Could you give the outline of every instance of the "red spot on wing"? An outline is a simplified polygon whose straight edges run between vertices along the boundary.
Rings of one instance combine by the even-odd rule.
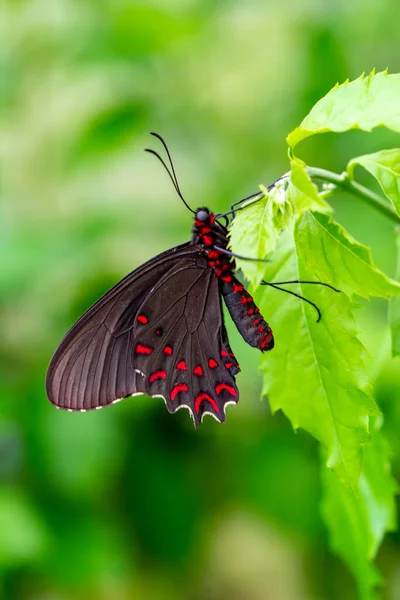
[[[172,355],[173,351],[173,350],[171,346],[166,346],[163,351],[165,355],[169,355],[168,356]]]
[[[155,332],[157,336],[161,336],[163,334],[163,330],[162,328],[158,328]]]
[[[215,273],[217,277],[221,276],[222,275],[222,271],[221,269],[217,269],[216,271],[215,269]]]
[[[167,375],[167,372],[164,370],[158,370],[151,374],[149,378],[149,382],[152,383],[157,380],[162,379],[166,379]]]
[[[186,362],[182,360],[183,361],[178,362],[177,366],[177,370],[184,371],[186,371]]]
[[[222,277],[222,280],[225,282],[230,283],[232,281],[232,277],[231,275],[227,275],[227,276]]]
[[[234,283],[233,287],[233,291],[234,293],[237,292],[242,292],[244,289],[245,288],[241,285],[237,285],[239,284]]]
[[[208,363],[209,367],[213,369],[217,367],[218,365],[218,363],[213,359],[209,359]]]
[[[253,326],[257,326],[259,324],[260,320],[259,319],[255,319],[253,324],[255,325]]]
[[[230,363],[226,363],[225,366],[227,369],[228,369],[234,366],[234,363],[228,362]]]
[[[215,390],[218,395],[224,390],[228,391],[232,396],[236,397],[237,395],[237,393],[234,387],[230,386],[229,385],[224,383],[221,383],[216,386]]]
[[[187,384],[177,383],[171,391],[170,394],[170,399],[173,401],[176,397],[178,393],[183,392],[188,392],[188,386]]]
[[[254,312],[254,309],[252,308],[250,308],[247,312],[247,313],[250,317]]]
[[[240,304],[244,304],[253,302],[252,298],[249,296],[243,296],[240,302]]]
[[[217,404],[215,400],[210,396],[206,393],[200,393],[196,398],[195,403],[195,407],[196,413],[198,413],[200,408],[201,403],[205,400],[207,400],[212,406],[216,412],[220,412]]]
[[[229,356],[227,351],[223,350],[221,350],[221,357],[227,357]]]
[[[139,314],[137,318],[137,321],[143,324],[147,324],[148,322],[148,318],[143,314]]]
[[[137,344],[135,350],[136,353],[139,354],[145,355],[149,355],[153,352],[153,348],[141,344]]]
[[[198,376],[202,376],[203,374],[203,368],[199,365],[197,365],[194,369],[194,374]]]
[[[215,265],[215,261],[213,260],[209,261],[208,262],[208,266],[210,267],[214,267]]]
[[[260,333],[263,333],[264,329],[263,326],[261,326],[258,328],[258,332]]]

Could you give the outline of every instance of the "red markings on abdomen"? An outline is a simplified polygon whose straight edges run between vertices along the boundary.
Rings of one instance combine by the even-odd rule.
[[[177,370],[184,371],[186,371],[186,362],[182,360],[183,361],[178,362],[177,366]]]
[[[260,349],[263,350],[264,350],[268,343],[271,339],[273,334],[272,330],[270,330],[267,335],[262,336],[262,338],[260,344]]]
[[[202,376],[204,372],[202,367],[199,365],[197,365],[194,369],[193,371],[195,375],[200,376]]]
[[[162,379],[166,379],[167,375],[167,372],[164,370],[159,370],[150,375],[149,380],[150,383],[152,383],[157,380]]]
[[[143,324],[147,324],[148,322],[148,318],[143,314],[139,314],[137,318],[137,321]]]
[[[149,355],[153,352],[153,348],[141,344],[137,344],[135,350],[136,353],[139,354],[145,355]]]
[[[185,384],[180,383],[176,384],[170,393],[170,398],[172,402],[176,397],[178,393],[183,392],[188,392],[188,385],[186,384]]]
[[[218,395],[224,390],[225,390],[230,393],[233,397],[237,397],[237,393],[234,387],[230,386],[229,385],[224,383],[221,383],[216,386],[215,391]]]
[[[199,413],[201,403],[205,400],[206,400],[212,405],[213,409],[217,412],[219,412],[219,409],[217,404],[215,400],[210,396],[206,393],[200,393],[196,398],[195,403],[195,407],[196,413]]]

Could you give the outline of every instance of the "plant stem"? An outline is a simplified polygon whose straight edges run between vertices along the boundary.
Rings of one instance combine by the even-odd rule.
[[[400,222],[400,218],[391,204],[382,197],[360,184],[350,178],[347,172],[339,174],[323,169],[312,167],[307,167],[307,171],[311,178],[320,180],[325,182],[330,183],[359,198],[371,206],[376,210],[388,217],[398,225]]]

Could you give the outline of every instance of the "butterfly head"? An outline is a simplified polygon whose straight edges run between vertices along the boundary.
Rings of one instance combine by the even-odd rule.
[[[204,207],[197,209],[196,214],[195,221],[196,227],[200,229],[214,224],[215,220],[213,213],[210,212],[208,208]]]

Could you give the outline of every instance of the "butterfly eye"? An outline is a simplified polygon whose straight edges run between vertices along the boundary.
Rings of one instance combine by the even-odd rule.
[[[196,219],[202,222],[206,222],[209,218],[209,214],[207,211],[203,210],[199,210],[196,215]]]

